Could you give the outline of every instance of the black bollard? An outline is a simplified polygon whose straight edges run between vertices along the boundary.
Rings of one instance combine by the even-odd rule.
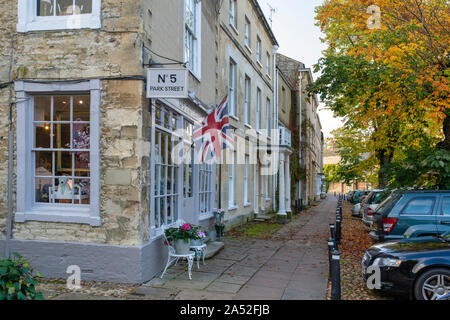
[[[338,250],[334,250],[332,253],[332,279],[331,300],[341,300],[341,293],[340,272],[340,254]]]
[[[335,239],[338,245],[342,244],[341,243],[341,230],[342,232],[341,225],[341,221],[340,217],[337,217],[336,221],[335,234]]]
[[[330,282],[332,279],[332,253],[335,249],[335,243],[333,238],[329,238],[328,241],[328,249],[329,267],[329,274],[328,278]]]
[[[334,224],[330,224],[330,235],[333,240],[335,240],[336,239],[335,226]]]

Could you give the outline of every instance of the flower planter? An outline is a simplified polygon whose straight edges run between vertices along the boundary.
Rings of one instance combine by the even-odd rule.
[[[224,237],[224,233],[225,225],[215,225],[215,227],[217,234],[218,237]]]
[[[203,240],[201,239],[191,239],[190,244],[190,246],[202,246],[203,244]]]
[[[182,239],[178,240],[177,239],[174,243],[176,254],[182,254],[180,255],[189,254],[190,252],[190,242],[187,243]]]

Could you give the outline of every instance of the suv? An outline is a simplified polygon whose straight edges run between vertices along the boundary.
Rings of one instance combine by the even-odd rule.
[[[412,190],[410,191],[400,191],[392,193],[388,198],[379,205],[374,215],[374,223],[370,232],[371,239],[378,242],[403,239],[406,231],[413,226],[417,229],[423,230],[423,232],[415,232],[416,237],[438,235],[448,231],[450,224],[450,191],[436,191]]]
[[[376,210],[379,204],[389,195],[386,191],[382,189],[378,189],[371,192],[365,199],[364,203],[365,203],[364,207],[361,207],[362,215],[361,213],[363,223],[368,226],[370,227],[373,223],[373,214]]]

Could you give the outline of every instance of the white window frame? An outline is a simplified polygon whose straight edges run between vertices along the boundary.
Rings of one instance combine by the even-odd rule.
[[[249,20],[246,16],[245,19],[245,24],[244,41],[245,44],[250,50],[251,46],[251,25]]]
[[[270,69],[271,58],[269,52],[266,52],[266,75],[270,77],[270,71],[271,67]]]
[[[39,83],[20,81],[15,81],[15,88],[17,100],[17,208],[15,215],[15,222],[22,222],[29,221],[58,222],[88,224],[95,226],[101,226],[99,201],[100,187],[100,160],[99,156],[100,126],[101,80],[91,80],[77,83],[65,82]],[[32,163],[33,133],[33,103],[32,94],[75,94],[80,92],[90,92],[90,182],[90,205],[76,205],[64,204],[64,209],[60,204],[35,203],[35,199],[32,180],[34,171],[34,163]]]
[[[261,65],[262,53],[262,44],[261,40],[258,35],[257,38],[256,53],[257,63],[258,61]]]
[[[245,80],[245,89],[244,100],[245,98],[244,107],[244,124],[249,125],[250,125],[250,120],[251,92],[251,79],[250,77],[246,75]]]
[[[92,0],[92,14],[85,14],[62,16],[37,16],[37,0],[18,0],[18,17],[17,32],[41,31],[60,30],[85,29],[97,29],[101,28],[101,0]]]
[[[228,169],[228,177],[229,175],[228,184],[229,189],[228,200],[228,206],[229,210],[232,210],[238,208],[236,207],[235,198],[235,161],[235,153],[236,152],[232,151],[228,153],[231,157]]]
[[[262,95],[262,90],[259,88],[257,88],[257,100],[256,117],[256,121],[255,125],[256,131],[260,131],[261,129],[261,113]]]
[[[202,19],[202,0],[185,0],[184,3],[184,24],[183,49],[184,59],[187,63],[188,69],[200,82],[201,78],[201,55],[202,51],[201,49]],[[195,30],[190,29],[186,22],[186,15],[187,5],[192,1],[195,7],[194,10],[194,26]],[[193,40],[193,44],[192,53],[194,57],[192,60],[194,65],[189,64],[189,58],[186,50],[188,37],[190,35]]]
[[[199,174],[200,184],[199,188],[200,216],[200,221],[203,216],[208,216],[212,212],[213,206],[213,189],[214,187],[212,183],[213,179],[214,170],[212,164],[203,163],[199,165]],[[202,208],[202,202],[205,205]]]
[[[237,31],[237,1],[235,0],[230,0],[230,5],[229,3],[230,8],[229,13],[229,22],[232,27]]]
[[[248,206],[252,204],[249,201],[249,156],[247,155],[245,155],[245,159],[244,178],[244,206]]]
[[[236,90],[237,92],[236,84],[237,64],[230,57],[229,68],[229,112],[231,116],[237,116],[236,111],[236,95],[237,97]]]
[[[271,127],[271,120],[270,122],[271,116],[270,118],[271,110],[271,102],[269,98],[267,98],[266,103],[266,127],[267,137],[271,138],[271,131],[270,133]]]

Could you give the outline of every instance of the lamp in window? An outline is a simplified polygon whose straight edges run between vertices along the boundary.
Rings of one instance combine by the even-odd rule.
[[[68,6],[66,11],[66,15],[70,15],[74,14],[78,15],[81,14],[81,10],[79,6],[77,5],[73,6],[75,5],[71,5],[69,6]]]

